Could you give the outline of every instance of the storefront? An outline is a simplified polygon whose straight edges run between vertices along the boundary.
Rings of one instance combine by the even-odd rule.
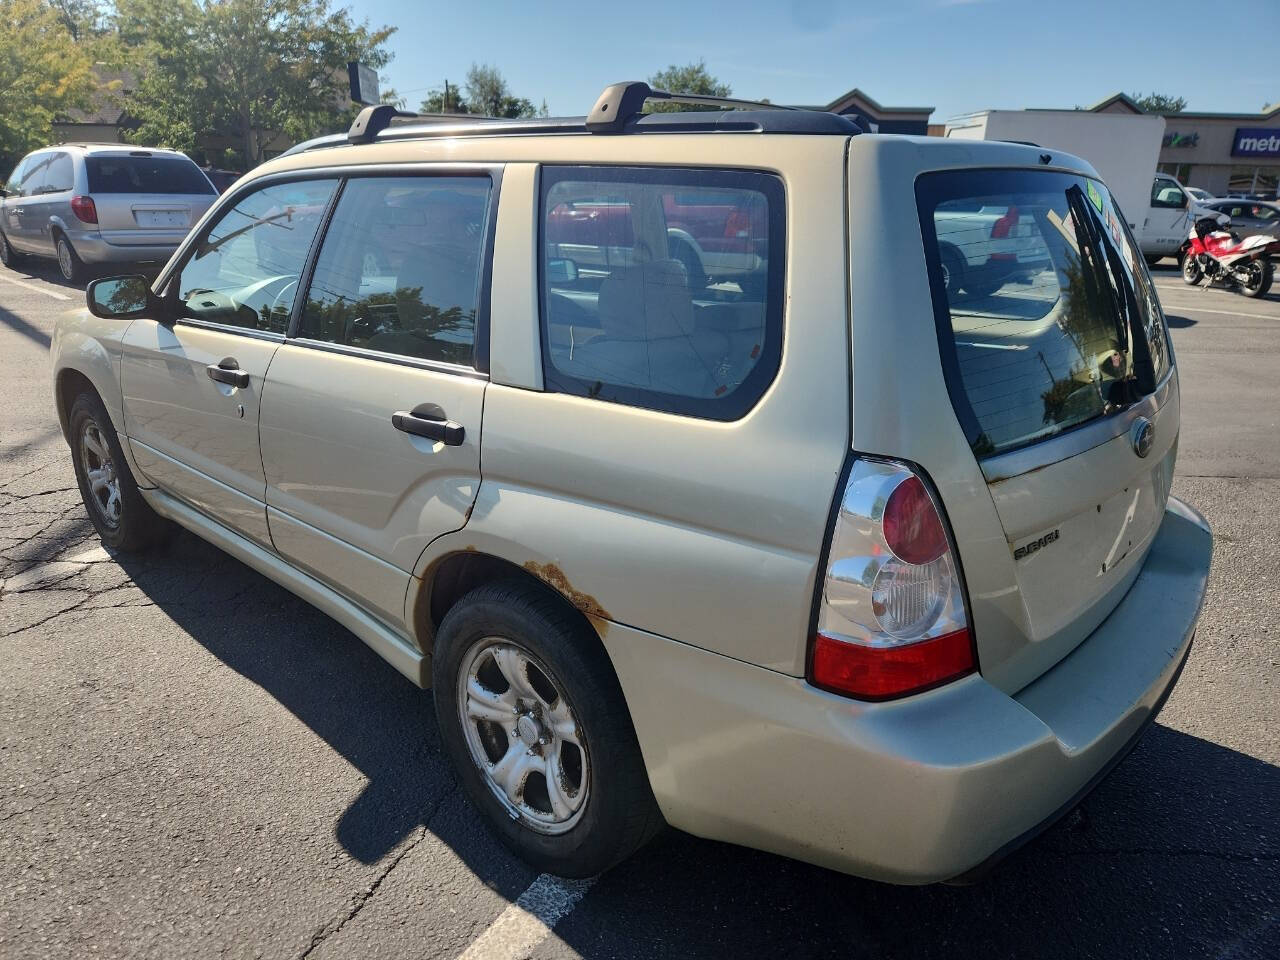
[[[1166,129],[1159,157],[1159,170],[1174,176],[1185,185],[1201,188],[1217,196],[1243,194],[1275,199],[1280,181],[1280,106],[1279,102],[1257,114],[1185,113],[1165,114]],[[1142,112],[1124,95],[1116,95],[1092,108],[1096,112]]]

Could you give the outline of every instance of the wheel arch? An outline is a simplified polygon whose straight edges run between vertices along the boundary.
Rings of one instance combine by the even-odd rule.
[[[594,599],[574,590],[562,570],[551,560],[517,562],[492,545],[481,548],[469,544],[464,547],[442,550],[421,572],[412,578],[407,599],[407,619],[423,652],[430,655],[439,626],[451,608],[470,591],[485,584],[509,580],[522,582],[552,598],[598,640],[607,633],[609,621],[606,613]]]

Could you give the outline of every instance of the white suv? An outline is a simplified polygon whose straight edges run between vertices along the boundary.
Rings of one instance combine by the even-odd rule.
[[[1131,747],[1168,695],[1189,651],[1210,564],[1211,534],[1196,512],[1169,497],[1179,427],[1179,385],[1162,312],[1139,252],[1105,186],[1082,160],[1018,145],[870,135],[831,113],[758,109],[641,115],[647,85],[610,86],[585,120],[390,125],[390,107],[369,108],[345,137],[322,138],[261,167],[217,202],[153,284],[131,277],[97,281],[87,292],[91,313],[60,322],[53,347],[57,406],[90,516],[109,548],[152,546],[177,521],[330,613],[417,685],[432,686],[440,735],[470,796],[505,840],[541,870],[588,876],[632,853],[663,824],[888,881],[921,884],[978,870],[1070,809]],[[946,285],[940,246],[966,243],[957,221],[974,216],[973,241],[991,252],[990,209],[1016,209],[1019,241],[1037,253],[979,300]]]

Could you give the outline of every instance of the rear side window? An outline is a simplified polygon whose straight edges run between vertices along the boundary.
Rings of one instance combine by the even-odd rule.
[[[89,192],[100,194],[120,193],[139,194],[175,194],[196,195],[217,193],[193,161],[184,157],[162,156],[91,156],[86,158]]]
[[[355,178],[345,185],[324,239],[305,304],[299,336],[398,355],[466,365],[472,364],[492,184],[487,177],[420,177]]]
[[[773,175],[744,171],[601,167],[545,167],[542,174],[541,268],[544,375],[548,389],[668,412],[728,421],[742,416],[760,398],[778,368],[781,349],[785,209],[782,183]]]
[[[953,405],[977,456],[1001,453],[1042,440],[1120,410],[1153,391],[1171,367],[1165,322],[1139,250],[1105,186],[1093,179],[1047,171],[967,170],[923,175],[917,182],[917,200],[930,271],[941,352]]]

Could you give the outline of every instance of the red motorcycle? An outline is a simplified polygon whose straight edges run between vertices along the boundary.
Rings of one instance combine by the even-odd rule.
[[[1195,223],[1180,252],[1183,280],[1192,286],[1207,278],[1211,286],[1216,283],[1239,288],[1243,295],[1256,298],[1266,294],[1273,283],[1274,265],[1269,258],[1274,254],[1280,254],[1280,240],[1263,235],[1254,235],[1243,239],[1225,228],[1230,221],[1225,214],[1200,218]]]

